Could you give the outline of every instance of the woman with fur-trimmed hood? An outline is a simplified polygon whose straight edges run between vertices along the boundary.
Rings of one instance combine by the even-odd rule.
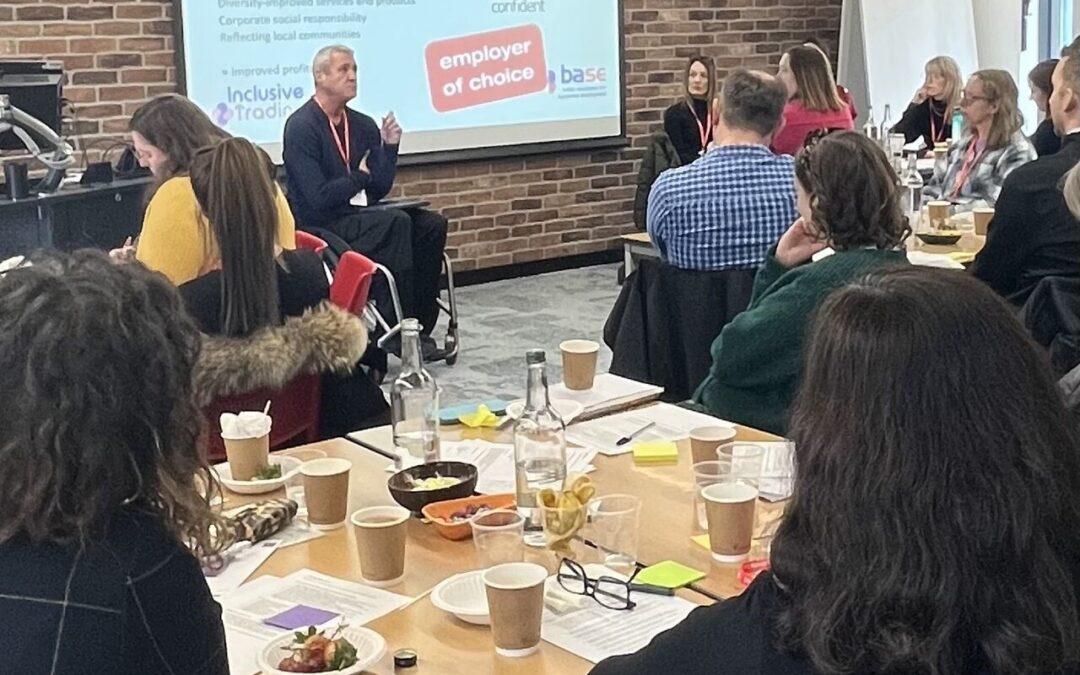
[[[272,166],[265,154],[244,138],[232,138],[200,150],[191,163],[191,181],[202,212],[209,224],[202,234],[221,251],[217,268],[179,287],[186,306],[204,333],[204,343],[195,375],[195,389],[199,404],[205,407],[219,397],[239,394],[259,388],[280,388],[302,374],[323,374],[320,435],[333,438],[361,428],[389,423],[389,409],[381,392],[356,365],[367,348],[367,332],[360,319],[330,303],[328,278],[318,255],[308,250],[282,250],[276,241]]]

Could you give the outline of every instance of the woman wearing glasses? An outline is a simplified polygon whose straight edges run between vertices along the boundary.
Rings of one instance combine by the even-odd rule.
[[[962,210],[969,210],[977,206],[994,205],[1005,179],[1012,170],[1036,158],[1035,149],[1021,131],[1023,120],[1018,108],[1017,87],[1011,75],[1004,70],[981,70],[973,74],[962,91],[960,104],[964,117],[964,131],[950,149],[945,167],[939,166],[923,191],[927,198],[952,201]]]
[[[740,597],[695,612],[638,653],[601,662],[593,675],[652,673],[790,675],[856,673],[1017,674],[1076,674],[1080,663],[1080,616],[1077,599],[1080,559],[1076,525],[1080,520],[1080,443],[1047,364],[1006,303],[977,280],[951,271],[909,267],[864,277],[830,296],[815,319],[790,435],[797,447],[794,495],[771,548],[772,572],[760,575]]]
[[[787,430],[788,411],[802,366],[805,325],[830,291],[872,270],[887,266],[908,264],[901,246],[910,229],[901,207],[897,177],[880,146],[856,132],[836,132],[806,146],[795,161],[797,207],[800,217],[770,251],[757,275],[749,307],[724,328],[711,347],[713,362],[710,373],[694,395],[694,401],[713,415],[781,435]],[[824,257],[817,255],[829,247],[836,254]]]

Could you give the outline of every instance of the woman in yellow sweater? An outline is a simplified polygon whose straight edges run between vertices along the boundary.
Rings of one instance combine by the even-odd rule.
[[[151,269],[164,274],[177,287],[221,266],[218,247],[205,220],[202,216],[187,172],[195,152],[202,147],[214,144],[230,136],[214,124],[204,112],[183,96],[168,94],[157,97],[136,111],[131,123],[133,141],[140,165],[150,169],[157,180],[145,213],[142,230],[135,251],[135,258]],[[282,249],[295,249],[295,223],[287,202],[281,190],[275,187],[277,212],[277,240]]]

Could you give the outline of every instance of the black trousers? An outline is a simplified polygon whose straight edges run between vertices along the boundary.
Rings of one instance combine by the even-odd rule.
[[[438,319],[439,312],[437,302],[443,257],[447,234],[447,220],[438,213],[421,208],[405,210],[368,208],[358,209],[326,227],[348,243],[352,249],[387,267],[395,277],[401,298],[403,312],[408,317],[415,317],[422,323],[424,334],[430,334]],[[380,308],[390,308],[390,304],[377,296]]]

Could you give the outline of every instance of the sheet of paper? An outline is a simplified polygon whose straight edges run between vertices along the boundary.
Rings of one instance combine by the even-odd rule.
[[[354,206],[360,207],[364,207],[368,206],[368,202],[367,195],[365,190],[361,190],[350,199],[350,204]]]
[[[440,447],[440,457],[444,460],[466,462],[477,466],[479,475],[476,492],[480,494],[494,494],[511,493],[515,492],[514,448],[509,444],[497,444],[479,440],[453,442],[443,442]],[[588,473],[595,470],[591,463],[597,453],[594,449],[581,447],[567,447],[567,473]],[[390,464],[386,471],[395,471],[394,465]]]
[[[665,403],[661,403],[572,425],[567,430],[567,440],[577,445],[592,448],[605,455],[618,455],[632,451],[635,444],[659,441],[677,441],[688,437],[691,430],[703,426],[734,426],[730,422]],[[616,441],[639,430],[650,422],[654,423],[653,427],[634,437],[634,443],[618,446]]]
[[[248,577],[279,547],[280,541],[276,539],[269,539],[258,543],[237,554],[227,566],[217,576],[208,576],[206,580],[212,594],[216,598],[231,592],[242,585]]]
[[[412,598],[304,569],[282,578],[272,577],[260,577],[221,598],[231,672],[235,675],[250,675],[258,671],[257,652],[268,641],[287,631],[263,624],[263,620],[281,613],[301,604],[329,611],[341,616],[351,625],[363,625],[410,603]],[[327,625],[336,625],[338,620],[334,619]]]
[[[605,608],[590,600],[576,607],[570,607],[563,612],[556,612],[549,604],[545,609],[542,626],[542,639],[593,663],[612,656],[631,653],[645,646],[657,635],[681,622],[697,606],[679,597],[632,593],[631,598],[637,605],[632,611],[617,611]]]
[[[656,398],[664,392],[662,388],[606,373],[595,376],[593,388],[585,391],[572,391],[567,389],[564,384],[560,383],[550,387],[550,399],[567,399],[576,401],[584,405],[586,414],[593,414],[631,404]]]

